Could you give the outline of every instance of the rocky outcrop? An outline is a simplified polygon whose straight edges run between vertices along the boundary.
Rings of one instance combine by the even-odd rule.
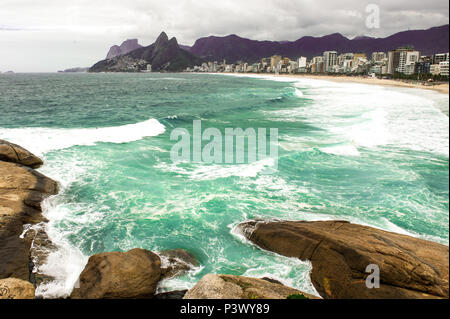
[[[295,221],[250,221],[243,223],[239,226],[247,238],[262,248],[282,255],[311,261],[312,265],[311,279],[316,289],[323,298],[449,298],[449,250],[448,246],[412,237],[354,224],[344,221],[319,221],[315,222]],[[380,272],[380,287],[369,289],[366,285],[367,274],[366,269],[368,265],[378,265]]]
[[[20,146],[0,139],[0,161],[3,161],[17,163],[33,168],[39,168],[44,162],[39,158],[31,153]]]
[[[76,67],[72,68],[66,69],[62,71],[58,71],[58,73],[84,73],[88,71],[89,69],[89,67]]]
[[[8,278],[6,279],[0,279],[0,299],[34,299],[35,295],[35,288],[30,282],[22,280],[15,278]]]
[[[162,32],[154,43],[149,46],[136,49],[126,54],[119,55],[108,59],[103,60],[98,62],[90,68],[89,72],[135,72],[146,71],[149,64],[152,71],[168,71],[173,72],[182,71],[189,67],[200,64],[202,60],[191,53],[180,48],[175,37],[169,40],[166,33]],[[118,49],[116,47],[112,56],[116,54]]]
[[[79,287],[75,287],[71,295],[71,299],[115,299],[150,298],[154,296],[156,288],[161,276],[161,262],[159,256],[147,250],[141,249],[134,249],[128,252],[114,252],[102,253],[91,256],[79,279]]]
[[[158,254],[161,258],[162,262],[162,266],[161,271],[162,279],[171,278],[181,275],[186,272],[191,270],[199,265],[199,264],[195,257],[188,252],[182,249],[176,249],[172,250],[168,250],[159,252]]]
[[[289,287],[276,283],[261,279],[229,275],[222,275],[208,274],[201,279],[195,286],[186,293],[183,299],[286,299],[291,296],[296,295],[303,296],[306,298],[316,299],[317,297],[311,295]]]
[[[1,140],[0,149],[0,202],[0,279],[12,277],[24,280],[30,280],[31,269],[33,265],[30,256],[30,249],[33,239],[31,232],[23,235],[25,224],[35,224],[45,220],[41,214],[41,201],[49,196],[57,193],[58,187],[56,182],[31,168],[40,166],[43,162],[31,153],[17,145]]]
[[[139,44],[137,39],[129,39],[125,41],[119,46],[115,45],[111,47],[107,55],[106,59],[111,59],[116,57],[122,55],[126,54],[135,50],[143,47],[143,46]]]

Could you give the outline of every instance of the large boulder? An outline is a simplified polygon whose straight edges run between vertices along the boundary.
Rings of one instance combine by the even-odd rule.
[[[188,252],[182,249],[175,249],[173,250],[168,250],[159,252],[158,254],[161,258],[162,264],[161,272],[162,276],[162,279],[171,278],[181,275],[186,272],[191,270],[200,265],[194,256]]]
[[[161,276],[161,262],[159,256],[147,250],[141,249],[134,249],[128,252],[112,252],[96,254],[90,257],[86,266],[79,278],[79,287],[75,287],[71,295],[71,299],[121,299],[144,298],[150,298],[154,296],[158,282]]]
[[[41,213],[41,201],[48,196],[56,194],[58,190],[58,186],[56,182],[34,170],[16,163],[0,161],[0,269],[0,279],[11,277],[28,280],[30,276],[30,249],[33,238],[26,236],[21,236],[24,230],[23,225],[39,223],[45,220]]]
[[[37,168],[44,164],[42,160],[30,152],[18,145],[0,139],[0,161],[10,162],[17,163],[33,168]]]
[[[449,298],[449,247],[441,244],[343,221],[319,221],[315,222],[295,221],[250,221],[239,225],[247,238],[262,248],[282,255],[311,261],[312,265],[311,279],[315,287],[321,296],[325,298]],[[380,287],[369,289],[366,284],[366,279],[373,271],[366,272],[368,265],[376,265],[380,271]]]
[[[35,295],[35,290],[33,285],[29,282],[15,278],[8,278],[6,279],[0,279],[0,299],[34,299]]]
[[[56,182],[36,171],[28,167],[26,167],[16,163],[4,162],[0,162],[0,189],[4,189],[12,191],[17,190],[33,191],[44,194],[56,194],[58,189]]]
[[[291,296],[303,296],[306,298],[316,299],[317,297],[311,295],[289,287],[262,279],[228,275],[222,275],[208,274],[201,279],[195,286],[186,293],[183,299],[286,299]]]

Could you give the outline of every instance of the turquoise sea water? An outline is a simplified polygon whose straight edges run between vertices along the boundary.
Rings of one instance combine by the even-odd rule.
[[[281,79],[189,74],[17,74],[0,76],[0,138],[22,145],[44,158],[46,165],[39,170],[61,183],[61,193],[45,202],[45,214],[50,221],[45,228],[59,249],[51,254],[47,263],[38,265],[40,271],[56,277],[56,282],[38,288],[38,293],[49,298],[69,294],[89,255],[105,251],[126,250],[139,247],[155,251],[178,248],[186,249],[195,255],[202,267],[181,277],[161,283],[160,290],[188,288],[208,272],[276,278],[289,285],[314,293],[309,280],[310,264],[262,251],[245,241],[233,227],[240,222],[255,218],[275,218],[299,220],[343,219],[448,244],[449,228],[449,118],[440,110],[448,108],[449,96],[429,91],[299,79]],[[201,119],[203,127],[214,127],[223,132],[228,127],[279,128],[279,152],[278,167],[273,175],[261,174],[265,163],[234,165],[195,163],[173,163],[170,158],[171,147],[170,132],[175,128],[185,128],[192,132],[192,120]]]

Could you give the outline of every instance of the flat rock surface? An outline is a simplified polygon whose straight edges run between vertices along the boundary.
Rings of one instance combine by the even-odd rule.
[[[35,291],[34,287],[30,282],[22,280],[15,278],[9,278],[5,279],[0,279],[0,299],[34,299],[35,295]]]
[[[314,299],[318,298],[295,289],[280,284],[267,281],[262,279],[245,277],[241,276],[208,274],[201,279],[195,286],[186,293],[183,299],[286,299],[290,296],[295,295],[302,295],[308,298]]]
[[[295,257],[305,261],[309,260],[312,264],[311,280],[321,296],[325,298],[449,298],[449,247],[441,244],[343,221],[318,221],[314,222],[296,221],[250,221],[243,223],[239,226],[247,238],[262,248],[289,257]],[[366,282],[367,276],[366,267],[370,265],[378,265],[380,272],[380,288],[367,289]]]

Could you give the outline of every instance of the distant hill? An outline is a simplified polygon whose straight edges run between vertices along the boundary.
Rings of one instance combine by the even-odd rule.
[[[179,47],[184,50],[189,51],[191,50],[191,47],[186,45],[179,44]]]
[[[340,53],[353,52],[358,52],[365,53],[369,55],[373,52],[381,51],[385,52],[402,46],[409,45],[413,46],[424,55],[428,55],[449,51],[449,24],[424,30],[415,30],[400,32],[385,38],[374,38],[361,36],[351,40],[338,33],[333,34],[320,37],[305,36],[295,41],[260,41],[242,38],[236,35],[231,35],[223,37],[212,36],[198,39],[189,51],[194,54],[211,61],[220,61],[224,59],[229,63],[233,63],[239,60],[250,62],[255,62],[264,57],[268,57],[277,54],[291,58],[295,58],[299,56],[304,56],[311,58],[318,55],[322,55],[323,51],[331,50],[335,50]]]
[[[113,58],[100,61],[90,68],[88,72],[137,72],[146,70],[148,64],[152,65],[152,71],[170,71],[174,72],[183,70],[190,66],[198,65],[203,61],[191,53],[180,48],[175,37],[169,40],[165,32],[162,32],[155,42],[151,45],[146,47],[142,47],[123,55],[117,56]]]
[[[57,72],[61,73],[80,73],[87,72],[89,69],[89,67],[73,67],[75,68],[71,68],[60,71]]]
[[[106,57],[106,59],[110,59],[118,56],[126,54],[132,51],[143,47],[143,46],[139,44],[137,39],[129,39],[125,41],[119,46],[115,45],[111,47]]]

